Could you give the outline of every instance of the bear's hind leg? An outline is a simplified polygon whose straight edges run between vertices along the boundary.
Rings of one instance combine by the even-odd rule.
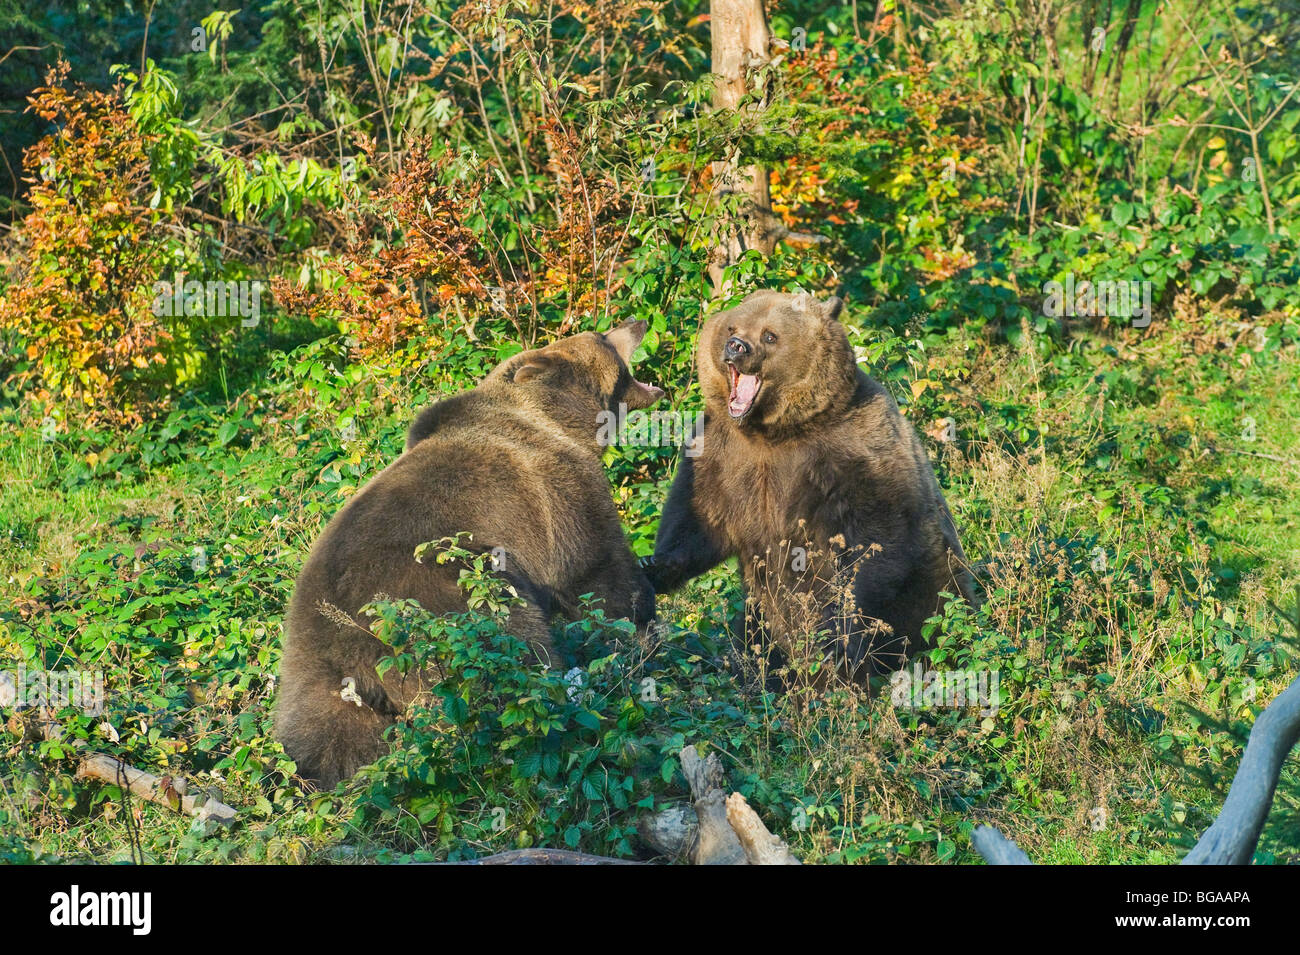
[[[350,777],[360,768],[378,759],[387,750],[381,735],[391,721],[363,702],[344,698],[357,692],[353,689],[316,677],[294,688],[292,696],[282,700],[277,719],[277,737],[297,766],[299,776],[313,787],[331,789],[342,780]]]

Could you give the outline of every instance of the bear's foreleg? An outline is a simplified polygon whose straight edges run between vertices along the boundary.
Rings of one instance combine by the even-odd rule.
[[[692,457],[683,456],[662,513],[653,557],[642,560],[641,566],[657,594],[665,594],[676,590],[686,582],[720,563],[728,554],[719,536],[701,522],[694,507],[694,469]]]

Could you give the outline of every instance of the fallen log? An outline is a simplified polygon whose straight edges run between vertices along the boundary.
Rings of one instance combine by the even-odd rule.
[[[698,833],[692,861],[696,865],[749,865],[746,854],[736,833],[729,823],[726,808],[726,796],[722,789],[724,775],[716,753],[711,753],[707,759],[702,759],[693,745],[688,745],[681,753],[680,764],[691,790],[698,822]]]
[[[452,862],[435,863],[441,865],[635,865],[646,864],[635,860],[618,859],[568,850],[541,848],[529,848],[525,849],[511,850],[475,859]]]
[[[231,828],[237,820],[237,813],[233,808],[205,793],[190,796],[184,779],[158,776],[133,767],[114,757],[98,753],[89,753],[83,756],[76,772],[76,778],[89,779],[121,786],[133,795],[146,801],[194,816],[206,835],[220,828]]]
[[[657,853],[672,860],[685,859],[696,865],[754,865],[801,864],[783,840],[771,833],[740,793],[725,793],[725,775],[715,752],[702,759],[694,745],[688,745],[680,753],[680,765],[691,791],[692,807],[673,807],[642,818],[638,823],[638,832],[644,842]]]
[[[88,779],[120,786],[132,795],[149,802],[192,815],[206,836],[219,829],[232,827],[237,820],[237,811],[205,791],[190,796],[185,778],[167,776],[161,777],[136,768],[115,757],[87,750],[85,742],[80,739],[69,743],[63,739],[63,728],[47,715],[42,715],[39,721],[39,735],[45,739],[71,746],[82,753],[75,775],[80,779]]]
[[[637,826],[638,834],[644,843],[656,853],[673,861],[693,859],[698,839],[698,822],[693,806],[676,806],[639,818]]]
[[[784,841],[769,831],[756,813],[740,793],[733,793],[726,799],[726,816],[740,843],[749,865],[802,865]]]

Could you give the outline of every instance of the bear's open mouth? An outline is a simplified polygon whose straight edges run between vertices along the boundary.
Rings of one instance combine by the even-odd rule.
[[[731,387],[728,407],[729,415],[734,419],[743,418],[751,409],[756,399],[762,384],[761,379],[753,375],[741,374],[735,366],[728,362],[727,366],[730,376]]]

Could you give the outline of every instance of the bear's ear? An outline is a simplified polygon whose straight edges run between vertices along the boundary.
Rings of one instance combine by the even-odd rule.
[[[834,296],[821,304],[821,310],[824,318],[828,321],[832,321],[837,319],[841,312],[843,307],[843,301],[840,297]]]
[[[522,384],[532,380],[544,377],[556,368],[556,362],[550,357],[540,353],[535,353],[530,355],[526,361],[515,368],[510,376],[510,380],[517,384]]]
[[[605,340],[614,347],[625,365],[631,367],[631,356],[645,335],[648,325],[645,320],[629,320],[604,335]]]

